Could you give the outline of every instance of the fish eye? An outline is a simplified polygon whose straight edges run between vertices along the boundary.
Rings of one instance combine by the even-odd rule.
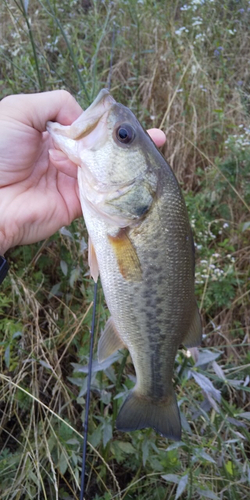
[[[116,131],[116,137],[120,143],[124,144],[128,144],[132,143],[135,137],[135,133],[134,130],[131,125],[125,123],[119,126]]]

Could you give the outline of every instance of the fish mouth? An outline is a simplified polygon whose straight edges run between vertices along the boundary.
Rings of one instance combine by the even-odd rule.
[[[99,122],[102,130],[98,134],[99,138],[103,133],[106,124],[107,118],[111,108],[116,102],[110,94],[108,89],[102,89],[93,102],[70,126],[63,126],[57,123],[51,122],[47,122],[47,129],[50,134],[57,145],[61,148],[64,142],[60,140],[60,137],[67,137],[68,140],[77,141],[84,139],[91,136],[91,132],[95,130],[95,132]],[[91,147],[88,143],[93,141],[86,141],[83,147]],[[95,143],[97,138],[95,137]]]
[[[80,117],[76,120],[71,128],[71,138],[75,140],[81,139],[90,134],[96,127],[98,123],[105,114],[106,116],[115,102],[114,98],[110,94],[108,89],[102,89],[99,93],[96,98],[90,106],[84,111]]]

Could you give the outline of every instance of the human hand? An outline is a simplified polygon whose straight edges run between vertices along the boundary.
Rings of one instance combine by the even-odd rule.
[[[68,92],[61,90],[27,95],[15,95],[4,98],[0,103],[0,250],[0,254],[4,254],[7,249],[16,245],[32,243],[46,238],[53,234],[61,227],[69,224],[77,217],[81,215],[81,208],[79,199],[77,179],[77,168],[62,152],[55,150],[51,138],[46,130],[46,121],[56,121],[64,125],[69,125],[82,113],[82,109],[72,96]],[[165,141],[165,134],[157,129],[151,129],[149,133],[157,146],[161,146]]]

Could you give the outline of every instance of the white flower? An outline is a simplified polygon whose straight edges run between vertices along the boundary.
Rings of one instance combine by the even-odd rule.
[[[197,18],[193,18],[193,22],[192,25],[194,26],[198,26],[202,24],[202,19],[199,17],[195,17]]]
[[[178,36],[182,34],[183,32],[188,33],[189,31],[186,27],[183,27],[179,28],[179,29],[175,31],[175,34]]]
[[[198,33],[197,35],[196,33],[195,40],[195,41],[200,40],[200,41],[204,41],[205,39],[205,35],[202,33]]]

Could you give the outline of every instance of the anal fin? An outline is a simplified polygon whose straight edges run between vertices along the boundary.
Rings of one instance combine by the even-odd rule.
[[[201,344],[202,336],[202,328],[201,319],[197,304],[196,305],[192,322],[189,329],[187,333],[184,337],[182,341],[183,344],[187,347],[195,347],[200,345]]]
[[[95,251],[94,247],[90,238],[89,236],[88,243],[88,261],[90,269],[90,273],[95,282],[97,282],[99,274],[99,268]]]
[[[122,348],[126,347],[119,335],[114,325],[112,317],[110,317],[107,322],[104,330],[99,340],[98,345],[98,360],[100,363],[116,351]]]

